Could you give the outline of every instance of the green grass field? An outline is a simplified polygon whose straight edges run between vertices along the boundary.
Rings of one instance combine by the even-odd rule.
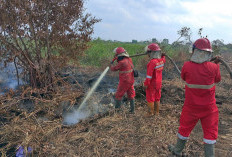
[[[112,42],[100,40],[95,40],[93,41],[89,42],[90,46],[86,51],[85,54],[80,60],[81,65],[94,66],[101,66],[103,63],[107,62],[111,63],[109,62],[113,59],[114,53],[113,55],[113,50],[117,47],[122,47],[130,54],[128,55],[132,55],[140,53],[144,53],[144,48],[150,43],[136,43],[116,42]],[[179,52],[183,51],[187,52],[188,50],[188,48],[181,46],[183,47],[175,47],[171,45],[165,45],[159,44],[162,50],[162,51],[166,52],[169,56],[174,57],[172,56],[178,55]],[[132,58],[135,65],[143,58],[145,57],[143,56],[139,57],[136,57]]]
[[[90,41],[90,48],[85,52],[85,56],[81,59],[81,64],[93,66],[100,66],[102,63],[104,61],[113,59],[114,53],[113,55],[113,50],[117,47],[122,47],[131,55],[139,53],[144,53],[144,46],[145,48],[146,44],[137,44],[131,43],[113,42],[108,42],[100,40]]]

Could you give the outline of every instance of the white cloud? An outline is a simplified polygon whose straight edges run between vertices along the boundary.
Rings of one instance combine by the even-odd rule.
[[[192,17],[199,17],[194,19],[193,21],[197,23],[205,23],[207,27],[209,24],[211,27],[218,23],[218,22],[222,22],[222,21],[231,23],[232,14],[231,5],[232,4],[231,1],[227,0],[222,0],[218,1],[212,0],[203,0],[205,1],[189,2],[184,2],[182,3],[183,7],[187,8],[187,9],[189,12],[189,16]]]
[[[96,24],[95,36],[100,35],[101,38],[109,38],[119,40],[131,40],[131,38],[138,38],[138,40],[146,40],[148,36],[170,38],[171,41],[177,38],[178,35],[176,33],[181,27],[186,26],[190,27],[193,31],[202,28],[210,35],[219,39],[225,38],[225,41],[232,41],[229,36],[232,32],[230,28],[232,24],[232,11],[231,7],[232,1],[228,0],[155,0],[89,0],[86,5],[87,11],[91,13],[95,16],[102,19],[101,24]],[[151,35],[151,30],[157,31]],[[166,31],[170,37],[167,37]],[[169,31],[173,31],[173,34]]]
[[[232,16],[231,4],[232,4],[231,0],[219,0],[221,1],[215,0],[201,0],[203,1],[199,1],[193,2],[195,1],[189,2],[182,2],[183,7],[186,7],[188,11],[189,9],[190,14],[199,15],[204,15],[208,16],[214,14],[214,15],[223,16]]]

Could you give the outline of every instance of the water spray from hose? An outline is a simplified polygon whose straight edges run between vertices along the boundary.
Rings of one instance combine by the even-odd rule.
[[[101,81],[104,77],[108,71],[109,69],[109,67],[106,67],[106,68],[94,84],[93,86],[88,93],[81,104],[78,108],[78,109],[73,110],[72,112],[65,115],[64,116],[63,124],[68,125],[72,125],[77,123],[82,119],[84,119],[90,116],[90,112],[86,110],[84,111],[81,110],[84,108],[84,107],[87,101],[96,89]]]
[[[85,104],[88,99],[89,99],[92,94],[96,89],[101,81],[104,77],[108,71],[109,69],[109,67],[107,67],[100,76],[93,86],[90,90],[85,98],[79,107],[78,110],[81,110]]]

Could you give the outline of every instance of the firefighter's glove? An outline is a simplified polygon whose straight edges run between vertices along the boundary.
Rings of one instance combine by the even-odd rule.
[[[117,61],[117,57],[114,57],[112,61],[111,62],[112,65],[116,59]]]
[[[167,53],[163,52],[162,51],[161,56],[166,56],[166,54]]]
[[[220,56],[216,56],[214,62],[216,64],[218,64],[220,61],[221,56],[220,58]]]

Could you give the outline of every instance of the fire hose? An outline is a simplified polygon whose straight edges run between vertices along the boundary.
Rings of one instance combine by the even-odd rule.
[[[165,54],[165,55],[171,62],[175,67],[179,74],[181,74],[181,72],[178,67],[175,63],[172,58]],[[147,55],[147,53],[141,53],[139,54],[132,55],[129,57],[135,57],[145,55]]]
[[[222,65],[225,66],[226,69],[230,75],[231,80],[232,78],[232,71],[230,67],[222,58],[214,57],[209,61],[213,61],[217,59],[219,60],[219,63],[220,61]]]
[[[225,66],[226,69],[230,75],[231,80],[232,78],[232,71],[230,67],[222,58],[214,57],[209,61],[213,61],[217,59],[219,60],[219,63],[220,61],[222,65]],[[175,67],[179,74],[181,74],[181,72],[178,67],[175,63],[172,58],[165,54],[165,55],[171,62]],[[147,53],[141,53],[139,54],[132,55],[129,57],[135,57],[145,55],[147,55]]]

